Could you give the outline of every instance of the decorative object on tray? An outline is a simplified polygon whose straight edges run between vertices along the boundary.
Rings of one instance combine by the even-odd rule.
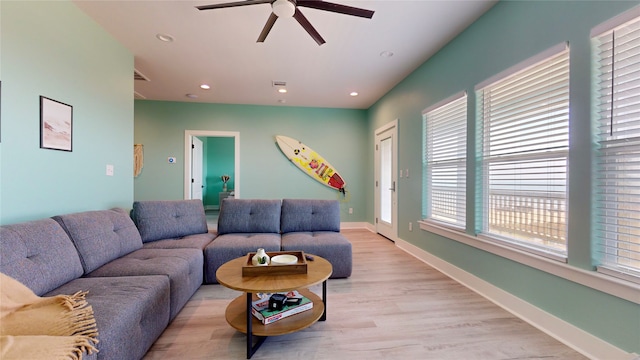
[[[284,254],[280,255],[277,255],[272,258],[271,259],[271,264],[274,265],[287,265],[294,264],[298,262],[298,258],[294,255],[288,254]]]
[[[227,182],[230,180],[230,176],[226,174],[225,174],[221,176],[221,179],[223,183],[223,187],[222,190],[223,192],[227,192]]]
[[[252,265],[257,266],[265,266],[269,265],[270,259],[270,258],[267,254],[263,248],[259,248],[256,253],[252,258]]]
[[[252,302],[252,313],[262,324],[266,325],[287,317],[309,310],[313,308],[313,302],[299,293],[296,290],[285,293],[276,293],[271,296],[271,298],[277,295],[286,298],[280,310],[270,310],[270,298],[256,300]]]
[[[274,251],[272,252],[265,252],[266,256],[270,258],[267,261],[268,266],[261,264],[254,263],[254,258],[257,253],[248,253],[246,261],[242,268],[242,276],[280,275],[307,274],[307,264],[306,257],[303,251]],[[282,255],[288,255],[296,257],[296,261],[289,264],[282,264],[273,262],[273,258]],[[288,260],[288,257],[283,258]],[[263,250],[262,248],[257,251]]]

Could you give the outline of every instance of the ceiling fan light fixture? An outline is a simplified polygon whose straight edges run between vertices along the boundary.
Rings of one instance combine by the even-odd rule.
[[[289,18],[293,16],[295,12],[295,5],[291,1],[287,0],[277,0],[272,3],[272,12],[279,18]]]

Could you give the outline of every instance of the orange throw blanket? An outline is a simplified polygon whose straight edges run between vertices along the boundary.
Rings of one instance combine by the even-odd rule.
[[[91,354],[98,351],[96,347],[98,333],[92,307],[85,300],[86,292],[78,292],[72,295],[59,295],[51,297],[40,297],[34,294],[29,288],[7,275],[0,273],[0,359],[6,360],[15,359],[63,359],[82,360],[83,353]]]

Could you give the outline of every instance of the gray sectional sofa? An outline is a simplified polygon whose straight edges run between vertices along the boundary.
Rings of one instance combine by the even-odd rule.
[[[262,247],[268,251],[283,250],[300,250],[327,258],[334,267],[333,278],[351,276],[351,244],[339,232],[339,206],[337,201],[313,200],[259,200],[225,199],[218,222],[218,234],[208,231],[202,201],[196,200],[134,202],[131,212],[121,209],[80,212],[0,227],[0,271],[24,284],[40,296],[50,296],[88,290],[87,301],[93,308],[99,333],[98,353],[85,355],[84,359],[141,359],[202,283],[215,283],[215,272],[222,263]]]

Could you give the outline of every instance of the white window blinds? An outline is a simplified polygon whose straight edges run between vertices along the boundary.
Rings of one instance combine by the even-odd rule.
[[[600,267],[613,270],[626,275],[640,277],[640,18],[627,23],[593,37],[593,45],[595,69],[596,113],[595,117],[599,148],[597,155],[597,177],[595,195],[598,249]]]
[[[445,104],[436,106],[432,109],[428,109],[423,112],[424,139],[424,177],[423,181],[425,185],[423,202],[426,212],[425,216],[427,220],[433,220],[464,229],[466,221],[466,160],[467,126],[467,97],[466,93],[456,96],[452,99],[445,100]]]
[[[483,149],[482,162],[482,233],[486,236],[547,254],[566,257],[567,181],[567,159],[569,143],[569,50],[565,43],[544,53],[544,58],[518,66],[518,70],[477,90],[479,116],[482,122],[480,143]]]

